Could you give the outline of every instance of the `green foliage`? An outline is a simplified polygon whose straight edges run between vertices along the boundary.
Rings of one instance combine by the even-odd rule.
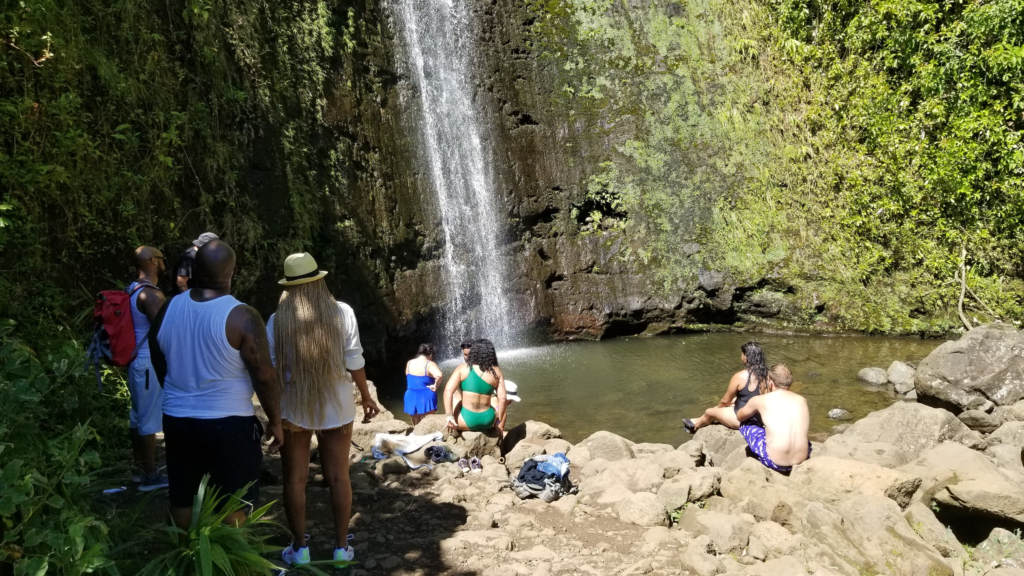
[[[609,0],[535,0],[532,42],[542,58],[563,64],[565,83],[560,102],[613,135],[633,134],[604,159],[588,181],[588,199],[616,202],[628,216],[627,231],[638,245],[652,246],[651,260],[667,286],[687,285],[700,267],[727,271],[735,284],[767,282],[793,289],[808,318],[822,318],[841,328],[896,333],[947,332],[959,324],[954,311],[959,295],[958,271],[963,264],[971,291],[965,304],[975,321],[1024,319],[1024,261],[1019,248],[1024,220],[1024,145],[1020,138],[1024,112],[1024,4],[1019,0],[972,3],[888,0],[767,0],[751,4],[729,0],[655,1],[640,5]],[[699,254],[688,258],[678,247],[694,240],[703,246]]]
[[[249,507],[244,498],[248,486],[229,496],[220,496],[216,488],[208,487],[209,475],[202,479],[194,500],[191,523],[187,531],[171,525],[162,528],[159,533],[171,550],[155,558],[140,572],[138,576],[230,576],[270,575],[276,572],[276,566],[261,555],[281,549],[266,544],[267,536],[260,533],[260,529],[272,525],[264,516],[273,503],[269,503],[248,515],[243,523],[237,526],[225,524],[226,517]]]
[[[107,526],[89,506],[97,491],[100,471],[99,435],[89,424],[90,420],[111,424],[103,429],[113,432],[114,410],[127,410],[122,386],[116,396],[102,395],[97,391],[95,380],[82,369],[83,353],[73,343],[64,345],[40,359],[33,351],[11,336],[13,322],[3,321],[0,325],[0,568],[13,565],[15,575],[117,573],[109,554],[110,541]]]

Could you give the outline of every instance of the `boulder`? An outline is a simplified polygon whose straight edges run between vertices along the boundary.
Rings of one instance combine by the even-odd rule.
[[[906,507],[922,482],[921,478],[912,474],[858,461],[839,459],[827,456],[813,458],[794,468],[789,478],[794,488],[798,490],[803,498],[833,505],[867,496],[889,497],[902,508]]]
[[[367,453],[368,455],[375,437],[378,433],[406,435],[413,429],[408,422],[394,419],[384,420],[380,415],[367,423],[363,423],[358,417],[354,422],[353,426],[352,441]]]
[[[1024,523],[1024,492],[1017,483],[1020,479],[1005,474],[985,456],[960,444],[947,442],[928,451],[912,463],[903,467],[901,471],[922,477],[924,481],[919,496],[922,503],[929,505],[931,500],[936,501],[942,509],[948,507],[960,514],[1003,519]]]
[[[993,413],[999,416],[1004,422],[1017,421],[1024,421],[1024,399],[1010,406],[997,406],[994,408]]]
[[[695,466],[700,466],[704,464],[703,444],[701,442],[694,440],[690,440],[680,445],[676,450],[686,455],[692,460]]]
[[[998,467],[1016,471],[1019,473],[1024,473],[1024,448],[1010,444],[996,444],[987,448],[984,452]]]
[[[964,424],[948,411],[914,403],[905,403],[899,402],[879,411],[874,412],[852,425],[843,435],[847,440],[863,442],[882,442],[894,445],[905,452],[909,458],[915,458],[925,451],[944,441],[959,441],[969,430]]]
[[[1024,398],[1024,335],[1010,324],[994,323],[972,329],[956,341],[947,342],[938,347],[921,362],[915,376],[916,390],[921,401],[930,404],[947,407],[956,411],[982,409],[989,402],[999,406],[1009,406]]]
[[[503,453],[509,453],[517,444],[526,439],[534,439],[540,441],[535,443],[542,444],[546,440],[561,438],[561,432],[556,428],[542,422],[530,420],[507,430],[501,446]]]
[[[936,548],[943,557],[960,559],[965,561],[969,559],[969,555],[953,533],[938,520],[930,508],[919,502],[915,502],[905,510],[904,517],[914,532],[920,536],[925,542]]]
[[[852,419],[852,414],[848,411],[844,409],[840,408],[834,408],[828,412],[827,416],[830,420],[839,421],[843,421]]]
[[[685,471],[694,469],[695,465],[693,459],[690,455],[678,450],[674,450],[670,452],[665,452],[652,456],[651,459],[663,468],[666,479],[672,478]]]
[[[792,552],[798,545],[799,539],[778,523],[771,521],[762,521],[755,524],[751,529],[751,538],[756,537],[765,547],[768,557],[775,557],[784,556]]]
[[[857,377],[859,380],[871,386],[878,387],[884,387],[888,382],[888,377],[886,369],[875,367],[863,368],[858,372]]]
[[[582,467],[594,459],[592,454],[588,448],[575,445],[570,448],[566,455],[574,466]]]
[[[888,468],[897,468],[908,463],[910,459],[904,451],[894,445],[883,442],[862,442],[845,435],[830,436],[824,443],[822,449],[814,453],[815,457],[829,456],[842,459],[854,460]]]
[[[451,432],[447,427],[446,415],[442,414],[427,414],[413,429],[413,434],[418,435],[428,435],[440,432],[445,436],[449,436]]]
[[[688,502],[695,502],[706,499],[718,492],[721,480],[721,471],[714,469],[700,468],[687,471],[665,482],[658,488],[657,496],[667,512],[671,512],[680,509]]]
[[[971,429],[986,434],[993,432],[1003,423],[1002,418],[997,415],[984,412],[980,410],[967,410],[960,413],[958,417],[963,423]]]
[[[709,552],[708,548],[713,546],[707,536],[701,536],[691,541],[680,558],[680,564],[682,568],[692,574],[699,576],[713,576],[725,571],[725,568],[721,561]]]
[[[654,494],[647,492],[632,494],[618,502],[616,507],[619,517],[622,521],[646,527],[657,526],[668,526],[669,522],[667,513]]]
[[[1004,444],[1015,445],[1013,446],[1024,447],[1024,422],[1016,421],[1012,422],[1007,422],[998,427],[987,439],[989,445]]]
[[[893,384],[896,392],[904,395],[915,388],[915,384],[914,380],[916,372],[914,368],[903,362],[893,361],[887,370],[887,377],[889,382]]]
[[[801,523],[804,537],[821,545],[831,554],[837,555],[858,568],[860,573],[954,576],[951,567],[939,553],[914,532],[903,517],[899,508],[892,500],[876,495],[861,495],[854,499],[847,500],[838,505],[834,512],[818,502],[809,503],[801,512]]]
[[[580,483],[581,492],[605,502],[618,501],[613,495],[609,495],[611,499],[601,497],[610,491],[621,492],[623,489],[630,492],[655,492],[664,480],[664,469],[649,459],[644,459],[622,460],[608,463],[605,467],[595,474],[593,471],[600,460],[594,460],[584,468],[583,478]]]
[[[694,440],[701,444],[706,464],[712,466],[720,466],[735,450],[742,450],[746,448],[746,442],[737,430],[733,430],[724,426],[715,424],[703,427],[694,434]]]
[[[701,532],[708,535],[719,554],[737,553],[743,550],[747,545],[750,532],[750,527],[741,519],[733,515],[711,511],[702,511],[696,515],[696,522],[701,528]]]
[[[577,446],[587,448],[590,452],[593,458],[599,458],[611,461],[630,459],[635,458],[630,442],[622,437],[607,431],[598,431],[593,434],[578,444]]]
[[[545,454],[552,454],[561,453],[567,455],[573,446],[568,441],[558,438],[543,441],[543,445]]]
[[[995,528],[984,541],[976,546],[974,550],[974,560],[985,566],[997,566],[1004,569],[1024,570],[1024,543],[1017,535],[1002,528]]]
[[[670,452],[674,450],[673,446],[669,444],[647,443],[637,443],[631,447],[634,454],[637,458],[645,456],[651,456],[667,452]]]
[[[485,431],[478,432],[470,431],[460,431],[458,435],[453,437],[453,443],[456,447],[465,451],[465,457],[476,457],[481,458],[488,455],[492,456],[496,458],[501,456],[501,436],[496,429],[491,428]]]
[[[505,456],[505,464],[508,469],[518,472],[524,462],[532,456],[540,455],[544,453],[545,449],[542,445],[524,441],[519,443],[509,452]]]
[[[766,576],[793,575],[802,575],[807,573],[806,567],[804,562],[790,556],[787,556],[767,561],[762,564],[755,564],[746,568],[744,572],[749,576]]]

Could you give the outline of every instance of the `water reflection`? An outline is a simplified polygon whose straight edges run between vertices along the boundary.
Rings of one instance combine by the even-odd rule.
[[[507,378],[517,382],[522,400],[509,410],[512,424],[530,419],[543,421],[560,428],[567,440],[575,442],[598,430],[609,430],[638,442],[665,442],[677,445],[690,437],[682,430],[681,417],[695,417],[720,399],[732,374],[741,369],[739,346],[752,338],[760,342],[770,363],[786,363],[794,373],[794,391],[806,396],[812,413],[811,432],[829,431],[834,423],[827,419],[827,411],[840,406],[859,418],[894,401],[892,394],[867,389],[859,384],[855,374],[866,365],[886,367],[895,359],[917,363],[938,345],[939,341],[858,336],[843,337],[750,335],[722,333],[649,338],[631,338],[594,342],[573,342],[500,352],[498,358]],[[452,360],[441,364],[447,377],[458,361]],[[401,403],[385,400],[397,416],[401,411]]]

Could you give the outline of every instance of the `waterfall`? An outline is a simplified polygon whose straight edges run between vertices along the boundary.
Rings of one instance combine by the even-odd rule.
[[[505,233],[502,201],[498,200],[489,165],[495,161],[487,146],[474,105],[470,56],[474,46],[465,0],[394,0],[389,6],[398,22],[407,52],[408,66],[418,99],[421,153],[427,165],[430,181],[440,209],[443,229],[443,273],[449,300],[442,305],[441,338],[444,353],[451,352],[462,338],[490,338],[499,348],[510,346],[514,331],[505,285],[510,282],[500,244]]]

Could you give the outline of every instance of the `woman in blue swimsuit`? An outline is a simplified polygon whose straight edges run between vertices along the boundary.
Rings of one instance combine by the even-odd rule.
[[[731,379],[727,391],[717,406],[707,409],[701,417],[695,420],[682,419],[687,432],[693,433],[703,427],[716,422],[733,429],[739,429],[741,424],[736,417],[736,413],[753,397],[766,392],[768,377],[768,367],[762,350],[757,343],[752,341],[741,345],[741,360],[746,368],[735,374]],[[759,423],[759,420],[746,423],[751,424]]]
[[[407,389],[404,399],[404,411],[411,416],[414,425],[419,423],[426,415],[436,412],[437,406],[436,388],[444,374],[433,360],[435,350],[432,344],[421,344],[418,349],[416,357],[408,362],[406,367]]]
[[[446,385],[444,398],[448,427],[459,430],[481,431],[493,428],[503,431],[503,423],[505,419],[506,393],[503,375],[499,368],[493,343],[485,339],[473,342],[467,363],[457,368]],[[491,395],[497,393],[497,411],[491,404]],[[457,391],[461,391],[461,402],[455,404],[454,397]]]

